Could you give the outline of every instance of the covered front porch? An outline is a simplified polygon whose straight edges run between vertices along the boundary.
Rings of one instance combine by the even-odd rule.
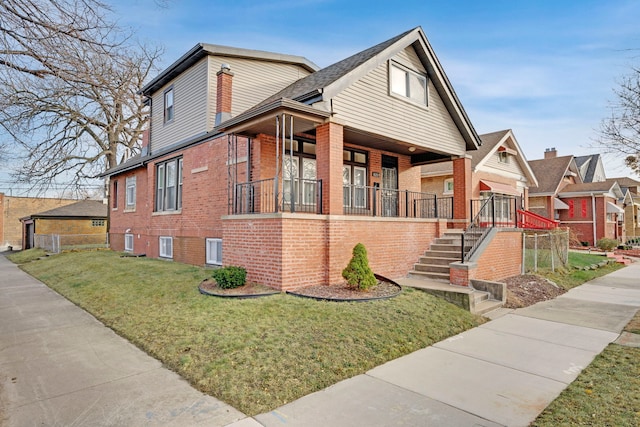
[[[297,213],[377,217],[454,219],[454,199],[420,191],[420,172],[417,166],[425,162],[450,159],[452,155],[431,152],[425,148],[372,135],[364,135],[348,128],[327,117],[313,118],[299,112],[294,114],[285,110],[229,129],[228,170],[229,182],[229,215]]]

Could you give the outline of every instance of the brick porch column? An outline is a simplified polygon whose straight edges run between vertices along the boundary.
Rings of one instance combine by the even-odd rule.
[[[463,219],[468,222],[471,220],[470,215],[470,202],[472,195],[471,162],[471,156],[465,155],[453,160],[454,197],[453,204],[453,215],[454,219]]]
[[[343,153],[343,126],[334,122],[330,122],[316,127],[316,149],[317,179],[322,180],[322,192],[323,214],[330,214],[341,215],[343,212],[343,188],[342,175]]]

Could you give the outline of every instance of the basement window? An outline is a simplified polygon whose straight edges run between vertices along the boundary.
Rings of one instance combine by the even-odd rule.
[[[163,258],[173,258],[172,237],[166,237],[162,236],[160,237],[159,238],[159,256]]]
[[[213,265],[222,265],[222,239],[214,238],[206,238],[206,264]]]
[[[125,234],[124,249],[125,251],[129,252],[133,252],[134,248],[134,238],[133,234]]]

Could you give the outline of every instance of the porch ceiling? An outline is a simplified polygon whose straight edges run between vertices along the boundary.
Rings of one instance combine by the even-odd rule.
[[[348,143],[398,154],[411,156],[411,162],[413,166],[434,162],[438,162],[446,160],[451,160],[451,154],[437,152],[405,142],[394,140],[354,129],[346,127],[344,129],[344,141]]]

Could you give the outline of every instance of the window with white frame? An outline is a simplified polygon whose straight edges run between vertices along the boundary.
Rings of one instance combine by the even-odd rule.
[[[443,194],[449,194],[447,195],[453,194],[454,190],[454,182],[453,178],[449,178],[444,180],[444,185]]]
[[[509,153],[505,151],[500,151],[499,153],[498,151],[498,156],[499,162],[504,164],[508,164],[510,160],[509,157]]]
[[[389,62],[389,71],[390,93],[401,96],[421,105],[427,106],[427,79],[426,75],[421,74],[409,69],[394,62]]]
[[[126,204],[125,208],[128,210],[133,210],[136,206],[136,176],[131,176],[126,178]]]
[[[217,265],[222,265],[222,239],[216,238],[206,238],[206,264]]]
[[[164,123],[172,122],[174,118],[174,91],[172,86],[164,92]]]
[[[133,234],[125,234],[124,249],[125,251],[129,252],[133,252],[134,248],[134,238]]]
[[[183,183],[182,176],[183,163],[182,158],[175,158],[156,165],[156,198],[155,209],[157,212],[166,211],[172,211],[181,210],[182,206],[182,187]]]
[[[161,236],[160,238],[159,236],[159,256],[163,258],[173,258],[173,252],[172,237]]]

